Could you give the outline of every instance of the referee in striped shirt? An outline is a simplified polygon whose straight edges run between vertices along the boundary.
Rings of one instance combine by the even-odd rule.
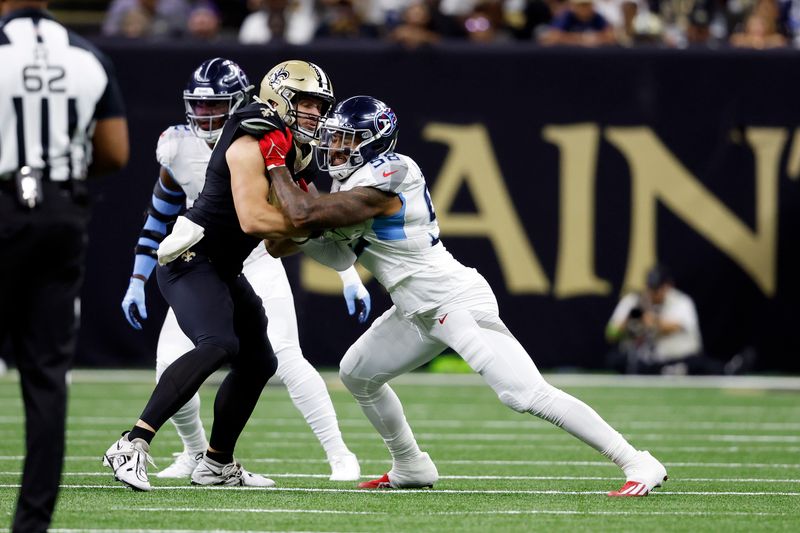
[[[75,304],[83,278],[88,212],[84,184],[90,175],[119,170],[127,163],[129,152],[128,131],[119,87],[108,59],[85,40],[63,27],[46,11],[47,1],[0,0],[0,179],[0,342],[10,337],[19,371],[26,416],[26,458],[12,531],[16,533],[34,533],[47,531],[56,500],[63,461],[67,391],[65,379],[73,358],[77,331]]]

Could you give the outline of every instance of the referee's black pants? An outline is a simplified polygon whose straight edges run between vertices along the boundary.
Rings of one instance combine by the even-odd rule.
[[[85,208],[74,205],[66,192],[48,186],[45,204],[32,211],[18,206],[15,196],[0,192],[0,341],[10,337],[20,377],[25,413],[26,457],[12,530],[16,533],[39,533],[47,530],[56,501],[63,462],[67,397],[66,374],[73,361],[77,329],[75,302],[82,282],[86,244],[86,223],[88,218]]]

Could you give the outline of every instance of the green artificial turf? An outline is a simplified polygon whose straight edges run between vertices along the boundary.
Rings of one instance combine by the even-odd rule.
[[[607,498],[604,493],[622,485],[621,471],[592,449],[554,426],[504,407],[476,375],[413,375],[395,385],[420,445],[436,461],[441,479],[431,491],[357,491],[354,483],[328,481],[329,469],[320,445],[281,386],[269,386],[239,442],[236,456],[248,470],[271,476],[277,483],[277,489],[210,489],[189,487],[188,482],[160,480],[150,475],[155,491],[144,493],[124,489],[99,462],[104,450],[136,419],[152,389],[151,372],[75,372],[70,398],[67,455],[53,531],[504,531],[800,531],[800,390],[763,390],[756,384],[727,389],[712,381],[700,386],[692,381],[671,380],[674,386],[662,387],[655,381],[616,382],[615,378],[553,376],[553,383],[590,404],[639,449],[648,449],[668,466],[670,481],[647,498]],[[24,451],[22,405],[14,373],[0,380],[0,526],[7,527],[13,511]],[[378,477],[390,468],[389,452],[335,375],[326,375],[345,440],[361,461],[363,478]],[[180,442],[171,425],[165,425],[151,446],[157,466],[167,467]],[[201,389],[204,422],[210,428],[215,384]]]

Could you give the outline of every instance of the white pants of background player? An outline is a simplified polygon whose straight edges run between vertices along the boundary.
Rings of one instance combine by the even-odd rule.
[[[386,311],[349,349],[340,364],[340,376],[386,444],[393,458],[393,472],[399,477],[411,466],[422,453],[405,418],[401,403],[387,382],[428,362],[448,346],[456,352],[478,373],[497,394],[501,402],[516,411],[535,415],[558,426],[599,451],[625,470],[629,470],[638,452],[590,407],[581,401],[548,384],[542,377],[529,355],[500,319],[496,299],[486,280],[476,272],[473,281],[436,309],[407,317],[395,306]]]
[[[281,261],[270,256],[265,252],[255,260],[245,262],[243,272],[263,302],[268,320],[267,333],[278,361],[277,376],[286,387],[294,404],[304,417],[321,444],[330,462],[336,458],[351,454],[342,438],[334,408],[322,377],[303,356],[299,343],[297,323],[292,292]],[[184,445],[185,451],[191,454],[204,452],[208,445],[200,416],[200,398],[196,393],[171,419]],[[157,348],[156,382],[170,364],[186,352],[194,348],[193,344],[180,328],[174,313],[170,307],[161,330]]]

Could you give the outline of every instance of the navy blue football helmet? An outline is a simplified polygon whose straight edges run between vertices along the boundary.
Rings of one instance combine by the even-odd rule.
[[[370,96],[355,96],[340,102],[325,121],[321,130],[320,141],[316,155],[318,164],[321,170],[329,172],[332,178],[340,180],[347,178],[356,170],[372,160],[388,152],[393,151],[397,141],[398,131],[396,114],[383,102]]]
[[[187,119],[194,134],[210,143],[216,142],[226,121],[236,109],[246,104],[253,87],[243,70],[233,61],[222,58],[214,58],[205,61],[194,71],[183,93]]]

